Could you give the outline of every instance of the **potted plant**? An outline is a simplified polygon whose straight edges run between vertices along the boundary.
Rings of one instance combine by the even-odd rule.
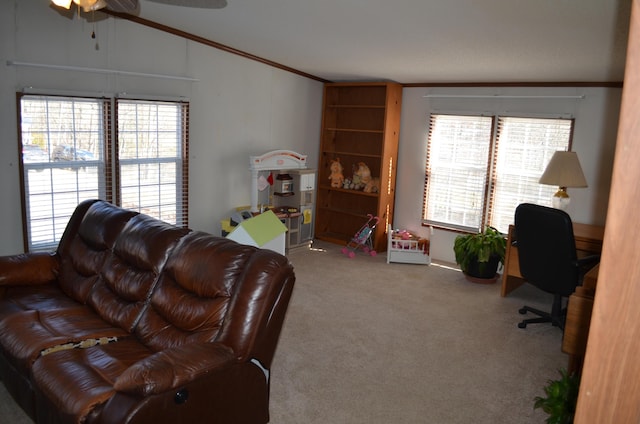
[[[546,397],[539,396],[535,398],[534,408],[540,408],[549,415],[545,422],[548,424],[573,424],[579,389],[579,375],[575,373],[569,374],[567,370],[560,369],[561,378],[557,380],[549,380],[547,385],[544,389]]]
[[[497,273],[498,265],[504,265],[504,261],[506,249],[506,238],[497,229],[487,226],[484,231],[478,233],[458,236],[455,240],[453,249],[455,254],[456,263],[458,264],[468,280],[474,282],[491,283],[497,281]]]

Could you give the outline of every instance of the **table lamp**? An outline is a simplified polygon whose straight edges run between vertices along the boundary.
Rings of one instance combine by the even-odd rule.
[[[556,151],[552,157],[544,172],[540,178],[539,183],[547,185],[555,185],[559,187],[558,191],[554,195],[552,199],[552,204],[554,208],[561,209],[565,209],[570,202],[570,198],[566,191],[567,187],[587,187],[587,183],[581,167],[576,153],[571,151]]]

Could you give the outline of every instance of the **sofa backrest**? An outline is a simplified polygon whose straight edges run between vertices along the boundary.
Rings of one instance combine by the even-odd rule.
[[[109,254],[117,237],[126,223],[139,213],[120,208],[104,201],[89,200],[81,203],[74,212],[61,239],[56,254],[59,258],[58,279],[61,288],[68,296],[81,303],[85,303],[88,295],[96,281],[106,259]]]
[[[285,257],[274,252],[236,243],[228,239],[194,231],[181,239],[169,258],[143,314],[135,330],[136,335],[146,346],[156,351],[193,342],[206,342],[221,341],[233,349],[239,361],[251,356],[258,331],[266,329],[284,286],[288,283],[293,284],[293,269]]]
[[[168,257],[178,242],[189,230],[184,228],[180,228],[142,214],[130,219],[117,237],[112,250],[107,256],[99,276],[88,297],[87,303],[94,308],[104,320],[129,332],[133,331],[144,305],[148,300]]]

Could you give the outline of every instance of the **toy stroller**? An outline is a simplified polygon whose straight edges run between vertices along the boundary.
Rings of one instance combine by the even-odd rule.
[[[358,231],[342,250],[342,253],[351,258],[355,257],[355,252],[358,248],[362,248],[364,252],[372,256],[376,256],[377,252],[373,248],[373,244],[371,236],[379,221],[379,217],[368,214],[368,220]]]

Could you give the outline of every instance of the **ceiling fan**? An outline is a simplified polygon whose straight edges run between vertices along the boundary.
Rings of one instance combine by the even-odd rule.
[[[139,6],[138,0],[51,0],[54,5],[67,9],[74,3],[85,12],[89,12],[107,8],[116,12],[132,12],[137,10]],[[226,0],[147,0],[147,1],[177,6],[199,8],[220,9],[226,7],[227,3]]]

